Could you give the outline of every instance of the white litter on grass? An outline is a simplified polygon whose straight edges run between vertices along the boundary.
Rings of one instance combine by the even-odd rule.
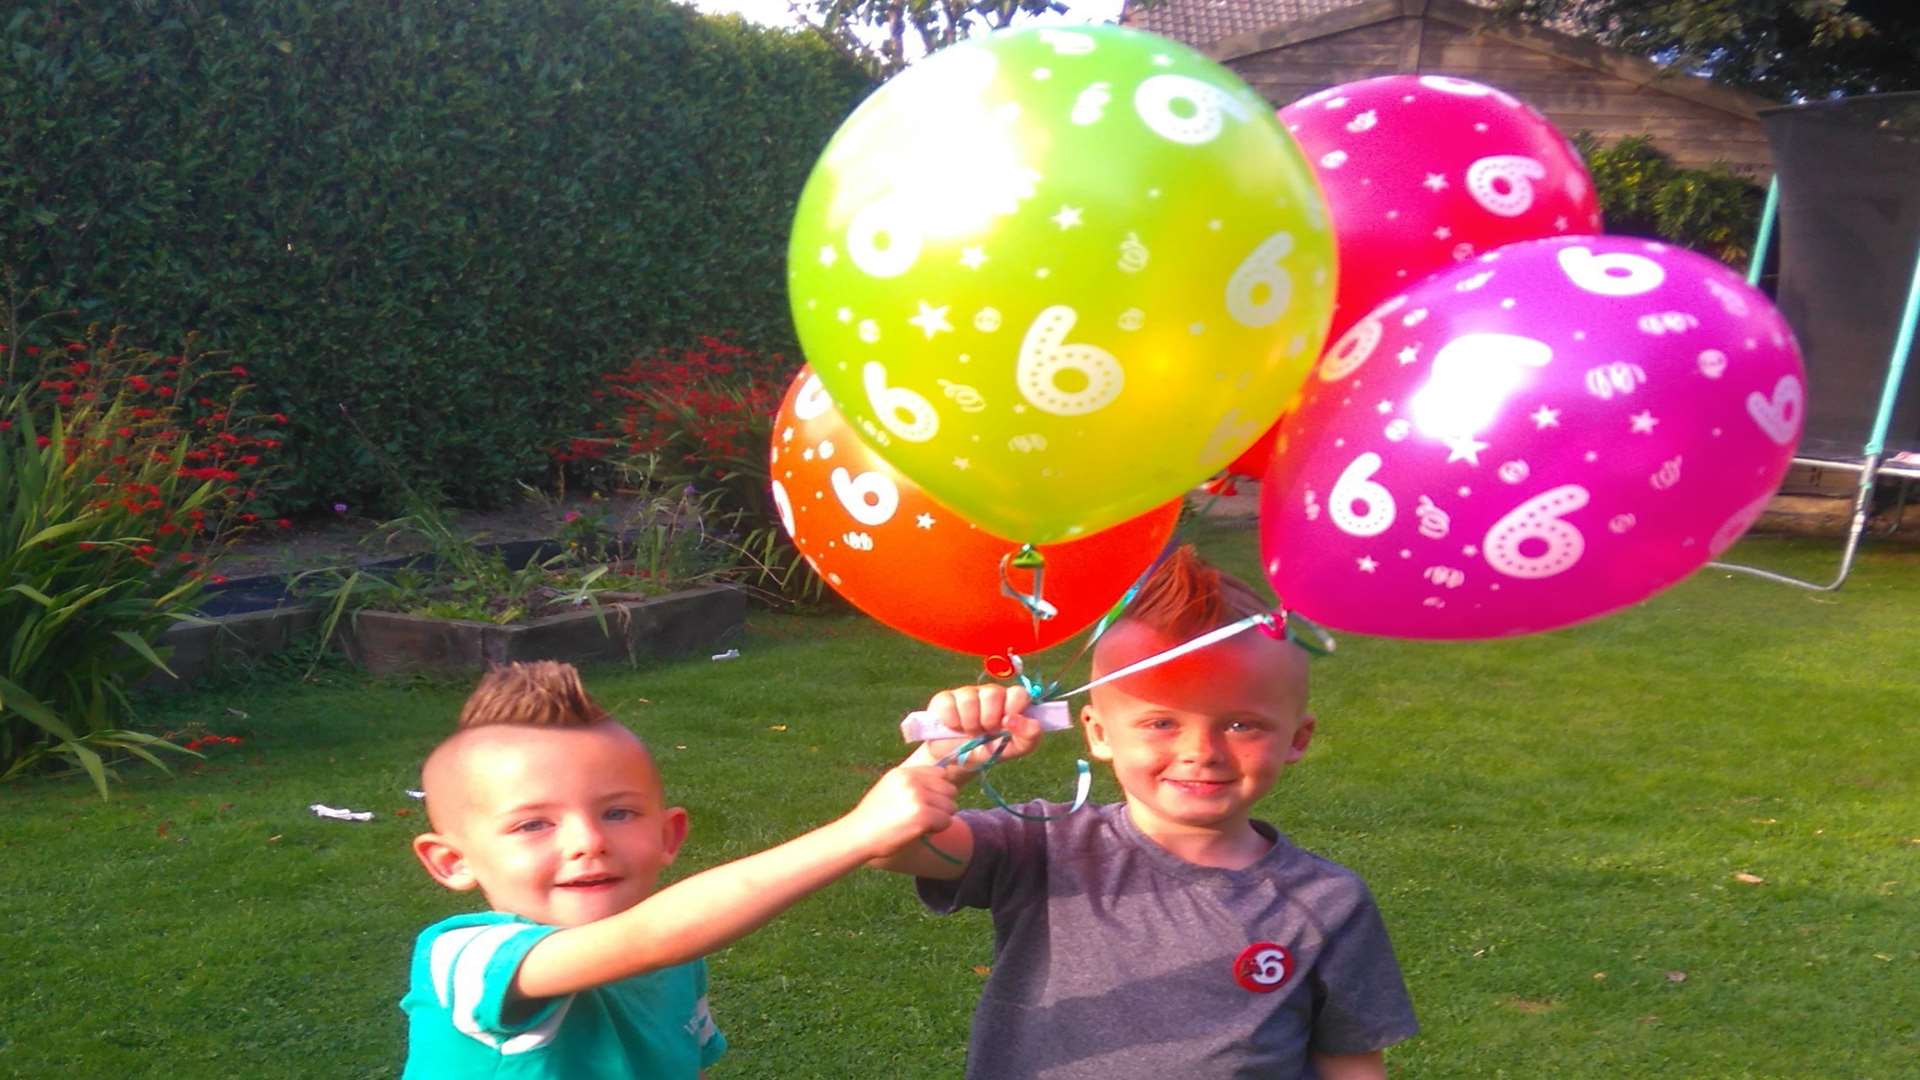
[[[417,789],[405,789],[405,794],[410,798],[418,800],[425,798],[425,791]]]
[[[356,811],[348,809],[332,807],[324,804],[317,803],[311,804],[309,808],[315,816],[331,819],[353,821],[370,821],[374,816],[371,811]]]
[[[710,659],[714,661],[722,661],[736,659],[740,658],[740,651],[736,648],[730,648],[724,652],[712,655]]]

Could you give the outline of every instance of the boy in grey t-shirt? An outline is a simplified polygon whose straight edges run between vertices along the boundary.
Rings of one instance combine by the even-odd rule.
[[[1092,755],[1111,764],[1126,800],[1068,815],[1061,806],[1031,804],[1018,816],[996,810],[963,812],[925,848],[909,847],[875,865],[916,875],[922,899],[937,912],[981,906],[993,913],[996,961],[974,1016],[967,1075],[982,1080],[1121,1080],[1137,1077],[1369,1080],[1386,1076],[1381,1050],[1416,1033],[1416,1021],[1378,909],[1357,874],[1297,847],[1250,811],[1307,748],[1315,724],[1306,711],[1307,663],[1299,647],[1254,630],[1097,688],[1081,716]],[[1251,589],[1181,548],[1157,571],[1094,650],[1095,676],[1153,656],[1212,628],[1268,609]],[[1010,733],[1001,761],[1028,752],[1040,738],[1023,690],[980,685],[940,693],[928,705],[935,718],[968,735]],[[937,762],[958,743],[947,739],[915,752]]]

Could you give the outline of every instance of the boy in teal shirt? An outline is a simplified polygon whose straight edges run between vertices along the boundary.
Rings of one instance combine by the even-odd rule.
[[[453,890],[480,889],[493,911],[444,919],[419,935],[403,1005],[409,1019],[408,1080],[442,1077],[692,1078],[727,1047],[708,1010],[703,955],[751,932],[805,896],[860,866],[946,826],[954,809],[955,788],[943,770],[903,766],[886,774],[848,815],[786,843],[653,891],[687,835],[687,812],[664,804],[659,774],[644,744],[589,697],[568,664],[513,664],[487,674],[462,710],[458,731],[432,751],[422,773],[432,831],[415,838],[413,850],[435,880]]]

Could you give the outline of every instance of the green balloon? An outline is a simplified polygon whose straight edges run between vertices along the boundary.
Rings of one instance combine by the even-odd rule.
[[[972,523],[1003,536],[1040,544],[1083,535],[1148,512],[1207,478],[1244,450],[1283,412],[1322,348],[1335,290],[1335,258],[1327,211],[1306,162],[1265,101],[1230,72],[1182,44],[1116,26],[1001,31],[942,50],[880,87],[841,127],[815,166],[798,206],[789,252],[789,297],[805,355],[848,420],[888,462]]]

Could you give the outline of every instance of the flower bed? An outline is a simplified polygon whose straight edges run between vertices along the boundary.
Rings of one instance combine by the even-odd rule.
[[[505,624],[371,610],[357,612],[342,636],[349,657],[361,668],[376,674],[434,672],[446,674],[477,673],[495,664],[549,658],[580,663],[662,658],[711,651],[736,638],[744,628],[746,600],[742,591],[723,585],[712,585],[656,596],[608,593],[591,605]]]

